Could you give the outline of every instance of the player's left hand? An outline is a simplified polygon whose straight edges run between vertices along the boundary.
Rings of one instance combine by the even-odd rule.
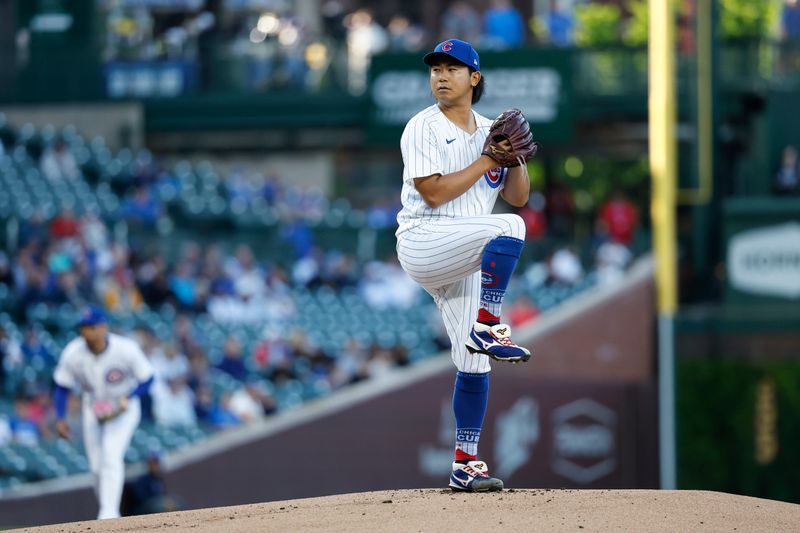
[[[502,167],[511,168],[519,166],[530,160],[536,153],[539,145],[534,141],[527,121],[519,109],[510,109],[497,117],[491,127],[484,144],[482,154],[491,157]]]
[[[99,422],[103,423],[115,418],[127,408],[127,398],[124,397],[116,400],[96,400],[92,401],[92,411]]]

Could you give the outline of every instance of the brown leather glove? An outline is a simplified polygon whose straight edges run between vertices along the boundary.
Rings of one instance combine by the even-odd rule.
[[[509,109],[497,117],[492,125],[485,141],[482,153],[497,161],[500,166],[508,168],[519,166],[530,160],[536,153],[539,145],[534,141],[527,121],[519,109]],[[510,146],[510,150],[503,146],[505,140]]]
[[[92,410],[98,421],[102,423],[110,420],[116,417],[123,412],[124,412],[127,407],[127,398],[123,398],[112,400],[96,400],[92,401]]]

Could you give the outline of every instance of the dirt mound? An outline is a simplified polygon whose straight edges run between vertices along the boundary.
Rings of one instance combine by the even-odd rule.
[[[304,532],[309,531],[382,531],[455,531],[480,530],[539,531],[617,530],[624,531],[796,531],[800,520],[800,505],[708,491],[603,490],[573,490],[519,489],[487,494],[463,494],[441,489],[419,489],[363,493],[178,512],[102,521],[81,522],[22,529],[35,533],[81,531],[101,532],[164,531],[223,532],[280,531]]]

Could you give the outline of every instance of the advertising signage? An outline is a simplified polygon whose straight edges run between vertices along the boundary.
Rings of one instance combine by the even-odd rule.
[[[531,124],[535,139],[541,141],[567,141],[572,138],[574,129],[573,108],[573,91],[571,81],[571,51],[538,49],[504,52],[488,52],[481,54],[482,71],[486,84],[484,96],[475,107],[476,111],[492,119],[511,106],[521,109]],[[412,116],[435,101],[430,90],[428,69],[422,62],[422,54],[390,54],[373,58],[369,91],[371,105],[370,140],[382,144],[398,143],[403,127]]]

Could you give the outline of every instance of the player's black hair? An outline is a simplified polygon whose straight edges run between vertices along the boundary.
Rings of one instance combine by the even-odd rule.
[[[481,76],[478,84],[473,88],[472,97],[472,105],[477,104],[480,100],[484,92],[485,85],[484,78],[483,74],[481,72]],[[475,68],[469,67],[470,73],[475,72]]]

